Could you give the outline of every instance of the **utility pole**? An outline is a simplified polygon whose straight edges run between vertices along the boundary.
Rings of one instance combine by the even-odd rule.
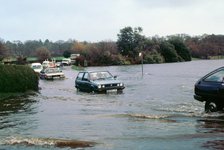
[[[143,77],[143,73],[144,75],[143,70],[143,53],[141,51],[139,54],[139,57],[141,57],[141,62],[142,74],[142,79]]]

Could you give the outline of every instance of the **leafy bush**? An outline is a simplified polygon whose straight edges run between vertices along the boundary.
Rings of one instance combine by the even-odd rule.
[[[163,56],[165,60],[165,62],[177,62],[180,60],[178,59],[179,57],[176,50],[175,49],[174,45],[171,44],[171,43],[164,41],[166,42],[162,42],[160,45],[160,49],[161,53]]]
[[[144,63],[148,64],[159,63],[164,63],[165,60],[164,59],[162,55],[155,50],[154,51],[146,53],[144,57]]]
[[[188,48],[180,38],[172,38],[174,39],[170,39],[169,42],[174,45],[175,49],[177,52],[177,53],[180,57],[180,61],[191,61],[191,56],[189,48]]]
[[[24,92],[30,90],[38,91],[38,87],[39,79],[37,75],[29,66],[15,65],[0,65],[0,92]]]

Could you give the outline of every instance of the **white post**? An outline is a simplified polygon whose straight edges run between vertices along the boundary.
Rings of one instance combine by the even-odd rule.
[[[139,54],[139,57],[141,57],[141,62],[142,66],[141,64],[142,68],[141,66],[142,70],[142,79],[143,77],[143,53],[141,51]]]

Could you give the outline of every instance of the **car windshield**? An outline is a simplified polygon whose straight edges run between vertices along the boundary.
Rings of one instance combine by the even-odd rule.
[[[114,77],[110,74],[110,73],[105,71],[106,72],[91,72],[90,75],[90,80],[95,80],[106,79]]]
[[[221,70],[211,75],[206,78],[205,77],[205,81],[219,82],[223,82],[224,76],[224,69]]]
[[[57,68],[48,68],[50,69],[46,69],[45,72],[48,73],[56,73],[61,72],[61,70]]]
[[[41,69],[43,67],[40,65],[34,65],[33,64],[32,69]]]

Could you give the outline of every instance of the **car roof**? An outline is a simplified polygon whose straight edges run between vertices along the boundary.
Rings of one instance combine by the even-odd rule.
[[[47,67],[49,68],[45,68],[44,70],[62,70],[59,68]]]
[[[78,73],[88,73],[101,72],[110,72],[108,71],[81,71]]]
[[[41,65],[41,63],[32,63],[31,65],[33,66],[34,65]]]

